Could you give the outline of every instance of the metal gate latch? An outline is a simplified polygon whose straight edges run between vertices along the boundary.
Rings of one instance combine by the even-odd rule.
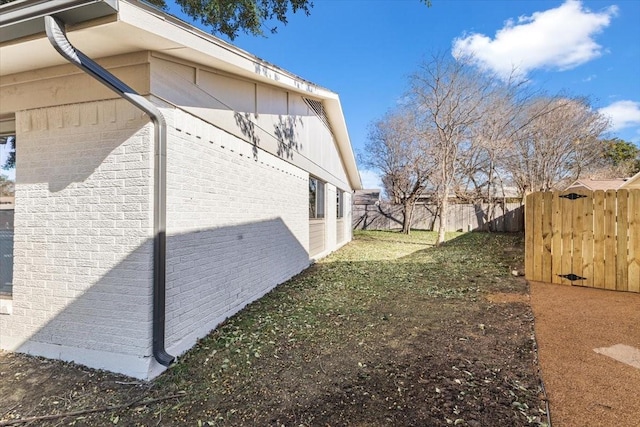
[[[588,196],[575,193],[569,193],[571,194],[562,195],[558,197],[565,198],[571,200],[575,200],[579,198],[585,198]]]

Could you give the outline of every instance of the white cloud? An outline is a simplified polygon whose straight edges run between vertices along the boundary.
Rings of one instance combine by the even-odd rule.
[[[359,170],[360,175],[362,183],[364,189],[383,189],[381,178],[377,172],[370,170]]]
[[[571,69],[600,56],[604,49],[594,41],[594,36],[608,26],[618,10],[616,6],[611,6],[600,12],[592,12],[584,7],[579,0],[567,0],[562,5],[556,8],[534,13],[530,16],[519,17],[517,21],[509,20],[502,29],[498,30],[493,39],[483,34],[470,34],[454,40],[452,52],[455,58],[471,57],[473,62],[482,69],[494,72],[506,79],[513,74],[519,77],[524,77],[533,70],[543,68],[561,70]]]
[[[606,107],[600,109],[599,112],[604,115],[609,117],[612,122],[612,130],[617,131],[629,127],[640,126],[640,102],[636,102],[628,100],[622,100],[613,103]]]

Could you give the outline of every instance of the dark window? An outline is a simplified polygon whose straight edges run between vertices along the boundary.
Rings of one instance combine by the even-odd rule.
[[[316,178],[310,177],[309,180],[309,218],[324,218],[325,214],[324,215],[325,208],[324,210],[325,187],[325,183],[321,181]]]
[[[344,191],[343,191],[339,189],[337,191],[337,206],[336,204],[337,212],[337,218],[343,218],[344,214],[344,209],[343,205],[344,201]]]

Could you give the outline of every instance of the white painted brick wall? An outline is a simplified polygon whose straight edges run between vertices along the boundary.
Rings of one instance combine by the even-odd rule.
[[[169,136],[167,221],[168,225],[167,306],[167,347],[176,354],[186,350],[223,320],[308,266],[308,173],[262,150],[254,151],[251,145],[180,110],[167,111],[170,125]]]
[[[121,99],[17,112],[17,160],[14,268],[12,315],[0,315],[0,347],[35,353],[50,357],[62,357],[95,366],[102,363],[88,360],[104,352],[141,357],[151,353],[152,229],[152,136],[148,118]]]
[[[152,282],[152,130],[147,118],[123,100],[106,101],[21,112],[16,113],[18,150],[14,259],[14,291],[10,315],[0,315],[0,347],[65,359],[145,378],[156,368],[151,360]],[[291,164],[180,110],[164,109],[169,123],[167,227],[167,348],[171,354],[180,354],[229,316],[308,266],[308,173]],[[335,188],[330,186],[328,202],[331,220],[335,221]],[[350,225],[350,198],[345,198],[345,223]]]

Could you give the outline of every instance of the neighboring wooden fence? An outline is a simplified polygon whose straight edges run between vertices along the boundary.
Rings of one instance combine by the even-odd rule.
[[[446,222],[446,231],[459,231],[486,230],[502,232],[515,232],[524,231],[524,206],[519,203],[499,203],[494,206],[493,215],[490,215],[490,206],[485,203],[482,204],[449,204]],[[354,204],[352,213],[353,229],[370,229],[379,230],[402,229],[402,223],[401,206],[379,201],[378,204]],[[412,229],[432,230],[438,226],[438,213],[436,205],[417,204],[414,209],[414,215]]]
[[[570,191],[561,192],[539,192],[528,195],[525,202],[525,277],[530,280],[624,291],[640,292],[640,190],[596,191]]]

